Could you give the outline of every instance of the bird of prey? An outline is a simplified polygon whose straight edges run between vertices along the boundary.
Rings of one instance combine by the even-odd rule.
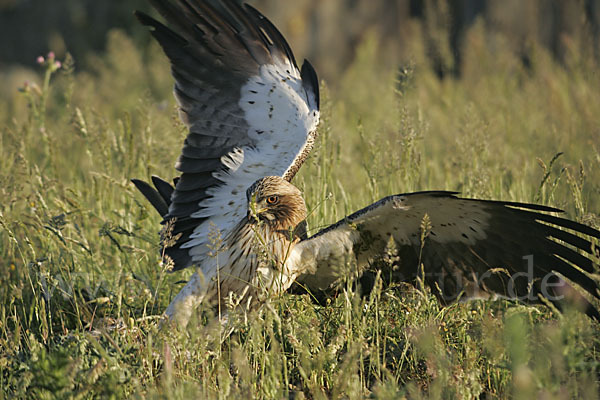
[[[172,184],[152,176],[153,185],[133,179],[135,185],[163,217],[162,253],[175,270],[193,266],[197,271],[165,311],[168,318],[185,327],[195,306],[211,299],[219,304],[256,306],[269,297],[285,291],[295,282],[313,292],[334,288],[349,266],[360,272],[386,261],[394,263],[394,280],[410,281],[421,275],[443,301],[453,301],[473,287],[476,293],[493,294],[534,302],[543,297],[559,306],[571,283],[583,289],[587,296],[578,295],[590,315],[600,319],[600,315],[587,299],[600,298],[596,273],[600,232],[590,227],[555,215],[559,210],[541,205],[460,198],[453,192],[436,191],[401,194],[386,197],[308,238],[306,231],[306,208],[301,192],[290,183],[314,145],[319,119],[319,90],[316,72],[307,60],[299,70],[290,47],[275,26],[256,9],[233,0],[149,0],[165,19],[166,25],[141,12],[135,12],[141,23],[149,27],[170,61],[180,115],[189,130],[175,168],[181,173]]]

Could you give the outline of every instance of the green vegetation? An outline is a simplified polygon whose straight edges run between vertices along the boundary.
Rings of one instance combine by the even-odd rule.
[[[255,312],[235,317],[236,331],[221,344],[218,325],[206,309],[184,334],[158,329],[158,318],[191,271],[169,275],[159,263],[158,242],[159,217],[128,180],[156,174],[169,179],[185,133],[172,98],[169,68],[157,46],[141,55],[126,36],[115,31],[110,37],[107,54],[92,61],[95,70],[75,73],[72,60],[66,59],[59,71],[51,71],[52,62],[40,67],[37,85],[32,83],[0,98],[0,365],[1,396],[15,398],[121,398],[127,396],[158,398],[283,398],[471,398],[597,398],[600,351],[600,325],[575,311],[559,315],[545,307],[528,307],[514,303],[478,301],[442,307],[427,289],[418,284],[376,289],[363,299],[347,283],[347,290],[324,307],[313,304],[308,296],[282,295]],[[424,189],[460,190],[465,196],[538,202],[564,208],[570,217],[596,227],[600,226],[600,77],[598,64],[580,44],[570,46],[569,62],[559,66],[543,49],[532,47],[528,68],[497,38],[492,52],[479,25],[467,37],[462,79],[437,80],[426,60],[421,42],[415,40],[411,62],[401,69],[379,61],[375,37],[367,37],[357,52],[356,60],[330,90],[323,82],[323,117],[318,145],[294,183],[304,191],[310,212],[309,227],[314,231],[387,194]]]

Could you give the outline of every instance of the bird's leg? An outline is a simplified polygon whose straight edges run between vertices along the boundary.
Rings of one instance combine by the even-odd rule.
[[[206,288],[205,279],[197,272],[192,275],[192,276],[186,285],[171,302],[165,312],[168,321],[174,323],[179,327],[184,329],[188,323],[193,311],[200,305],[206,294]]]

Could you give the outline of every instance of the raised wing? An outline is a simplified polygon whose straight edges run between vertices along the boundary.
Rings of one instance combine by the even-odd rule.
[[[174,187],[159,179],[153,179],[156,189],[140,181],[133,181],[160,212],[167,208],[163,222],[175,219],[170,235],[177,238],[175,245],[166,247],[165,252],[175,263],[175,269],[187,267],[204,259],[210,245],[209,239],[217,231],[224,237],[246,213],[246,189],[259,178],[275,174],[290,181],[312,148],[319,118],[319,94],[316,73],[306,60],[300,72],[290,48],[281,34],[263,15],[248,5],[240,6],[235,0],[149,0],[168,22],[173,30],[140,11],[135,14],[143,24],[152,27],[152,33],[170,59],[175,83],[174,90],[182,119],[190,129],[175,169],[182,172]]]
[[[452,192],[421,192],[387,197],[325,229],[297,246],[292,262],[301,263],[309,270],[296,281],[312,291],[328,290],[335,286],[336,280],[351,266],[358,266],[361,271],[369,267],[387,270],[381,275],[394,281],[413,281],[418,275],[422,264],[425,281],[443,301],[453,301],[466,292],[472,295],[495,294],[530,302],[539,301],[538,294],[560,306],[566,284],[557,274],[578,285],[595,298],[600,298],[597,276],[600,257],[600,232],[588,226],[549,214],[562,211],[553,208],[530,204],[457,198]],[[578,296],[587,306],[587,312],[599,320],[600,316],[584,297]]]

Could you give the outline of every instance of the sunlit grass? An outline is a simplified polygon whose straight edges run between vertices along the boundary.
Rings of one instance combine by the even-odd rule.
[[[552,398],[597,397],[599,326],[575,311],[559,315],[544,307],[529,307],[507,302],[476,302],[442,307],[425,287],[377,287],[367,298],[357,295],[349,278],[345,291],[325,306],[315,305],[308,296],[283,295],[266,304],[260,311],[233,317],[236,331],[221,345],[218,325],[206,309],[184,334],[158,329],[158,317],[191,271],[169,274],[159,266],[158,242],[159,218],[128,181],[156,174],[170,180],[185,130],[177,118],[168,67],[157,48],[142,56],[124,35],[113,32],[107,54],[95,60],[96,70],[75,74],[70,60],[61,60],[66,67],[53,73],[49,88],[43,88],[44,67],[40,67],[37,87],[32,81],[23,92],[2,100],[0,110],[0,255],[0,382],[5,395],[21,398],[140,396],[174,398],[234,397],[390,398],[394,397],[467,398],[483,394],[488,398]],[[387,194],[426,189],[459,190],[466,196],[546,203],[567,209],[570,217],[598,227],[600,184],[598,65],[573,49],[572,64],[558,65],[540,48],[532,53],[532,69],[526,69],[500,42],[493,52],[487,49],[478,26],[468,37],[463,79],[437,80],[415,43],[415,61],[393,69],[378,64],[376,38],[368,38],[358,51],[356,60],[332,89],[324,82],[320,142],[294,182],[304,191],[310,212],[309,225],[313,232]]]

